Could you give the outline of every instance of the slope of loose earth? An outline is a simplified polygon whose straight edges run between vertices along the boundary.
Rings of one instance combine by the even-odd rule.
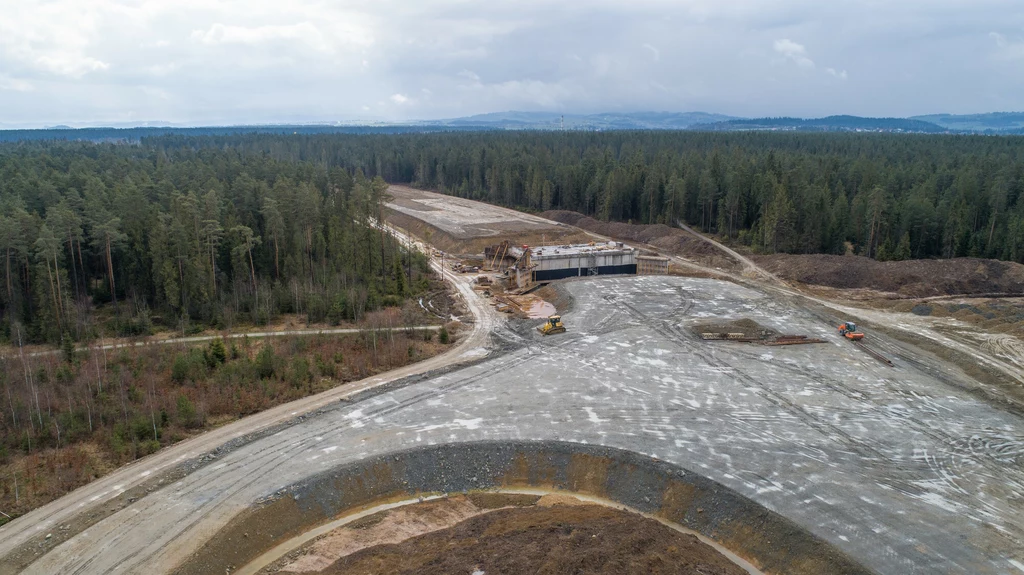
[[[626,575],[630,574],[743,575],[747,572],[692,535],[680,533],[654,520],[624,511],[591,504],[507,508],[473,516],[452,526],[399,542],[372,546],[343,557],[316,573],[327,575],[383,573],[420,574],[449,573],[491,573],[507,575],[581,573]]]
[[[802,283],[842,289],[864,289],[893,293],[906,297],[930,297],[934,296],[1024,293],[1024,265],[1004,261],[968,258],[941,260],[915,260],[880,262],[866,257],[816,254],[800,255],[777,254],[766,256],[753,256],[754,261],[763,268],[781,278]]]

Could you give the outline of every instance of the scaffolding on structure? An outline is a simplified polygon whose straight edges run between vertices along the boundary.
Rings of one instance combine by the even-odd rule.
[[[639,256],[637,259],[638,269],[637,271],[638,275],[668,275],[669,271],[669,258],[660,256]]]

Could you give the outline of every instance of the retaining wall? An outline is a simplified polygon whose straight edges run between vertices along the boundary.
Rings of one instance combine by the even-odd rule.
[[[423,447],[383,455],[333,468],[276,494],[242,512],[176,571],[183,574],[220,573],[242,566],[275,545],[346,513],[421,494],[447,493],[510,487],[532,487],[564,490],[608,499],[681,525],[713,539],[767,573],[794,575],[855,575],[871,573],[831,545],[792,522],[716,482],[682,468],[635,453],[607,447],[564,442],[517,441],[460,443]]]

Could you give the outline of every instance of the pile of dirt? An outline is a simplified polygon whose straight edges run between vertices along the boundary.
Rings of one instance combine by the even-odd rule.
[[[340,559],[319,574],[356,574],[385,573],[418,574],[453,573],[469,574],[476,573],[509,575],[547,573],[639,574],[662,573],[697,575],[745,575],[746,571],[691,535],[682,534],[658,522],[635,514],[596,505],[556,505],[549,507],[535,507],[498,510],[463,521],[452,527],[410,539],[398,544],[386,544],[362,550]]]
[[[540,217],[571,225],[593,233],[626,242],[646,244],[658,250],[688,258],[704,265],[738,272],[739,266],[737,262],[710,244],[682,230],[662,224],[645,225],[616,222],[604,222],[573,211],[554,210],[541,213]]]
[[[699,336],[703,334],[734,334],[738,336],[742,333],[742,338],[747,339],[754,339],[758,340],[771,338],[779,334],[777,331],[766,327],[751,319],[738,319],[740,320],[720,321],[706,321],[692,326],[692,331]]]
[[[893,262],[880,262],[869,258],[858,256],[776,254],[769,256],[757,256],[753,258],[758,265],[782,279],[841,289],[865,289],[898,294],[907,297],[925,297],[950,295],[1017,294],[1024,293],[1024,265],[1011,262],[970,258],[960,258],[945,260],[912,260]]]
[[[533,292],[534,295],[554,305],[557,313],[562,314],[567,313],[572,307],[573,301],[572,297],[562,285],[558,283],[551,283]]]
[[[1014,335],[1024,339],[1024,297],[1020,298],[958,298],[954,300],[884,299],[867,300],[868,305],[878,309],[884,309],[902,313],[909,313],[923,317],[952,318],[980,328],[989,334],[1002,333]]]

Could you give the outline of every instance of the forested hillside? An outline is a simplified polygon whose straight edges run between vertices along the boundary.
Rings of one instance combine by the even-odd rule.
[[[152,141],[148,144],[180,149],[208,145],[236,147],[246,153],[266,153],[278,160],[306,160],[321,165],[363,169],[367,174],[504,205],[535,210],[566,209],[609,220],[673,224],[677,219],[768,253],[844,253],[848,250],[877,259],[938,258],[976,256],[1024,262],[1024,138],[935,135],[641,132],[582,133],[492,132],[482,133],[289,138],[269,137],[217,137],[207,140],[176,137]]]
[[[303,313],[311,322],[353,320],[387,303],[395,304],[426,284],[424,257],[402,251],[390,237],[366,224],[379,216],[387,185],[380,179],[370,180],[357,172],[222,150],[56,143],[0,146],[0,255],[2,259],[2,338],[11,343],[91,339],[96,336],[147,334],[155,322],[185,333],[242,319],[262,325],[279,313]],[[94,309],[107,304],[101,322]]]

